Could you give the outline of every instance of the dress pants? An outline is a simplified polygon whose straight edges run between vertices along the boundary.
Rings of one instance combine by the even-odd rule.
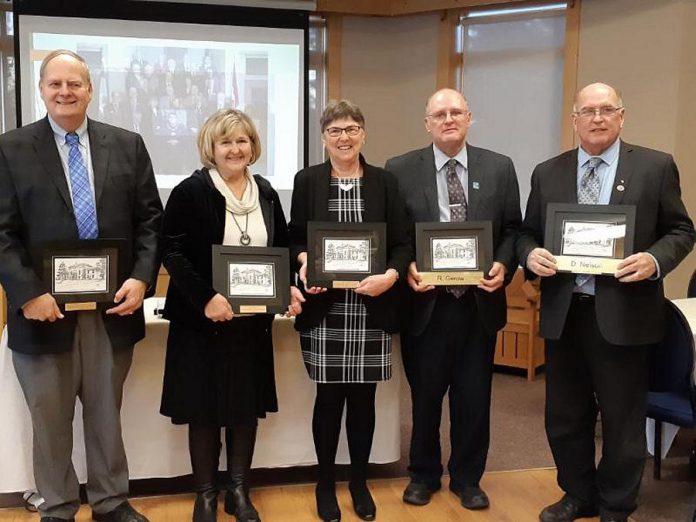
[[[602,336],[597,325],[593,297],[574,294],[561,339],[546,341],[546,431],[557,468],[559,486],[569,495],[598,506],[602,514],[626,517],[636,508],[636,499],[644,467],[646,446],[645,425],[648,379],[647,346],[619,346],[608,343]],[[602,454],[599,464],[595,467],[595,427],[598,410],[602,414]]]
[[[402,335],[403,357],[405,371],[411,388],[413,425],[410,452],[409,473],[413,481],[426,484],[432,489],[439,489],[442,472],[440,437],[439,433],[443,397],[449,391],[451,456],[449,463],[450,487],[461,489],[466,486],[477,486],[485,469],[490,437],[490,404],[492,373],[496,336],[485,331],[479,317],[473,288],[458,299],[441,289],[435,289],[439,293],[429,323],[423,332],[416,336]]]
[[[109,512],[126,500],[128,491],[128,468],[121,433],[120,411],[123,385],[131,364],[133,348],[113,350],[99,311],[79,311],[73,346],[71,351],[54,354],[29,354],[13,352],[13,363],[30,412],[33,428],[33,463],[35,480],[38,491],[46,501],[38,507],[42,516],[69,519],[74,517],[80,506],[78,479],[72,461],[73,437],[73,422],[76,397],[82,402],[87,470],[87,498],[96,513]]]

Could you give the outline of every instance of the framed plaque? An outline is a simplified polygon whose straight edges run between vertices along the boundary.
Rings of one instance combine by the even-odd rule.
[[[255,313],[286,313],[289,303],[289,254],[287,248],[267,247],[253,247],[212,245],[213,288],[230,301],[234,313],[248,314]]]
[[[383,273],[386,269],[386,223],[347,223],[325,222],[308,222],[308,245],[307,278],[309,286],[332,288],[355,288],[366,276]]]
[[[119,276],[119,258],[124,255],[126,240],[112,239],[98,239],[94,240],[75,240],[45,242],[43,259],[44,271],[44,280],[50,283],[50,291],[56,301],[66,312],[84,310],[95,310],[98,303],[108,303],[113,305],[114,296],[122,282]]]
[[[493,261],[492,230],[490,221],[465,221],[463,222],[440,222],[416,223],[416,261],[423,283],[436,286],[477,285],[490,269]]]
[[[545,246],[556,258],[558,271],[585,274],[612,274],[616,272],[618,263],[633,252],[633,245],[636,207],[631,205],[588,205],[549,203],[547,209],[545,236]]]

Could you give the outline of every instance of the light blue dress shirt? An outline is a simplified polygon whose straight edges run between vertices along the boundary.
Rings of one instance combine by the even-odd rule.
[[[451,158],[433,144],[433,148],[435,161],[437,189],[438,197],[439,217],[441,222],[450,222],[449,195],[447,185],[446,174],[447,170],[446,163],[451,159],[457,159],[456,174],[462,184],[468,203],[469,198],[468,189],[468,158],[465,144],[458,154]]]
[[[72,191],[71,182],[68,164],[70,147],[66,142],[66,138],[67,131],[63,129],[48,115],[48,120],[53,132],[60,157],[64,173],[72,200]],[[96,205],[94,174],[91,158],[89,138],[87,130],[87,117],[83,122],[75,131],[79,139],[79,148],[84,160],[85,165],[88,171],[89,181],[93,199]]]
[[[618,139],[599,156],[603,160],[596,169],[600,182],[600,190],[598,204],[605,205],[609,204],[615,181],[619,158],[620,144],[620,140]],[[592,156],[580,147],[578,149],[577,180],[577,191],[579,194],[582,177],[588,166],[589,161]],[[574,292],[582,293],[591,295],[595,295],[595,277],[591,277],[582,285],[574,287]],[[657,260],[650,254],[653,259],[657,268],[657,272],[650,280],[660,278],[660,269]]]

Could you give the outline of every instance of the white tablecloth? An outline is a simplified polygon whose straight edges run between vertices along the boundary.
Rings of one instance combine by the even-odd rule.
[[[154,307],[160,300],[153,298],[145,301],[147,329],[145,339],[136,345],[132,367],[124,388],[124,399],[122,411],[123,434],[129,465],[131,479],[180,476],[191,473],[186,426],[176,426],[159,414],[159,410],[168,323],[153,314]],[[298,337],[290,319],[276,319],[273,327],[276,379],[280,411],[260,421],[253,467],[277,467],[315,464],[316,460],[312,439],[311,418],[316,386],[308,378],[301,359]],[[0,468],[0,493],[24,491],[34,488],[32,469],[32,429],[29,414],[11,360],[11,353],[7,346],[7,336],[4,330],[0,344]],[[396,461],[400,458],[399,393],[402,368],[398,335],[393,345],[393,380],[378,385],[376,429],[370,462],[383,463]],[[86,481],[85,454],[79,400],[75,414],[73,459],[80,482]],[[341,434],[337,463],[349,463],[345,434]],[[224,451],[221,460],[221,469],[225,460]]]

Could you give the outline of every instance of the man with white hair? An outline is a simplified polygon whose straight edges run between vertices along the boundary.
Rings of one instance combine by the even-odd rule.
[[[560,501],[544,509],[540,515],[541,522],[566,522],[599,514],[602,522],[625,522],[636,507],[636,500],[645,462],[645,422],[648,381],[648,345],[659,342],[663,334],[664,310],[663,278],[691,251],[696,235],[681,198],[678,171],[671,155],[623,142],[619,137],[624,121],[625,108],[617,90],[608,84],[593,83],[577,92],[572,120],[581,146],[539,164],[533,172],[529,200],[516,249],[521,263],[527,268],[527,278],[541,276],[541,303],[540,334],[546,341],[546,431],[558,471],[558,484],[565,493]],[[548,203],[575,203],[601,205],[632,205],[636,207],[634,252],[621,261],[614,276],[591,276],[557,272],[556,261],[544,239]],[[595,422],[600,411],[602,423],[602,457],[595,466]]]

